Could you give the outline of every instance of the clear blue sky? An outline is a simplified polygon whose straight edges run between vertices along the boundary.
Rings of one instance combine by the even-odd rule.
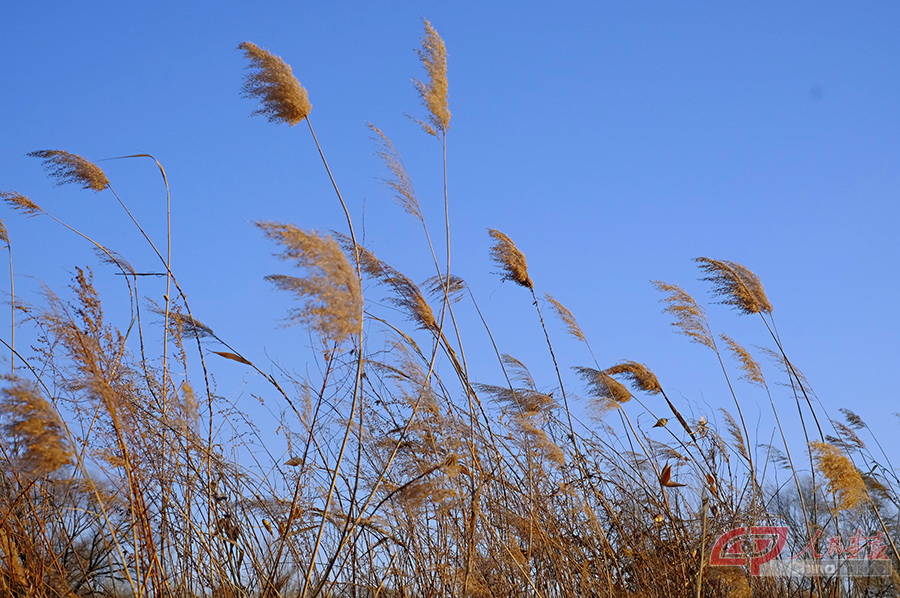
[[[379,2],[162,2],[55,2],[4,2],[0,43],[0,190],[17,190],[125,255],[139,269],[154,269],[153,258],[114,208],[111,195],[54,187],[27,151],[54,147],[96,159],[138,152],[154,153],[169,171],[174,195],[175,270],[188,290],[197,316],[257,361],[272,359],[303,373],[308,338],[300,329],[277,329],[289,302],[261,280],[267,273],[287,271],[251,223],[260,219],[288,221],[310,229],[342,229],[342,218],[304,126],[291,129],[248,117],[255,104],[239,96],[244,64],[236,44],[248,39],[284,57],[310,92],[315,126],[369,247],[417,280],[431,275],[418,228],[390,199],[365,124],[371,121],[390,135],[404,155],[435,233],[440,231],[439,147],[403,115],[423,116],[410,79],[423,76],[415,54],[423,17],[430,19],[446,41],[450,56],[451,122],[449,160],[456,270],[478,293],[503,350],[527,361],[546,389],[555,386],[527,294],[491,274],[486,227],[502,229],[526,252],[539,292],[550,291],[576,314],[603,366],[625,358],[647,362],[678,398],[703,411],[728,403],[711,354],[672,333],[648,279],[664,279],[706,298],[691,259],[699,255],[742,262],[761,276],[787,347],[829,409],[848,405],[887,435],[896,432],[900,327],[897,305],[900,207],[900,4],[889,2]],[[29,220],[5,210],[1,215],[13,238],[20,289],[34,300],[38,278],[59,290],[75,266],[97,263],[89,249],[45,220]],[[151,164],[128,161],[102,164],[115,185],[159,240],[163,234],[163,196]],[[711,305],[712,324],[748,345],[767,342],[757,322]],[[476,323],[470,319],[469,344],[483,382],[501,382]],[[565,363],[590,365],[589,356],[555,329]],[[99,281],[110,302],[121,296],[111,274],[97,267]],[[243,391],[223,374],[221,392],[236,397]],[[162,293],[148,282],[146,292],[157,299]],[[749,403],[763,398],[744,388]]]

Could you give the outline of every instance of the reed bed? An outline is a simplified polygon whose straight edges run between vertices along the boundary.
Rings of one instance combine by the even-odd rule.
[[[494,342],[475,295],[452,269],[446,144],[451,122],[446,46],[434,27],[426,21],[419,56],[426,76],[415,84],[425,112],[417,124],[442,147],[444,222],[430,227],[398,150],[381,128],[371,127],[391,191],[425,232],[422,256],[434,275],[420,284],[361,244],[350,212],[315,133],[310,95],[283,59],[248,41],[238,46],[249,66],[242,91],[269,122],[306,128],[347,223],[343,232],[307,231],[289,223],[259,221],[258,228],[277,246],[290,274],[272,274],[267,280],[297,300],[287,318],[309,330],[320,367],[305,379],[240,352],[193,311],[170,261],[171,231],[158,241],[136,220],[104,171],[89,159],[57,149],[32,152],[58,182],[113,196],[157,257],[166,288],[163,304],[147,303],[137,291],[142,279],[126,259],[14,190],[0,196],[18,215],[50,219],[97,250],[101,267],[117,271],[129,297],[125,325],[108,322],[89,267],[79,268],[68,290],[45,290],[38,303],[24,304],[11,287],[10,367],[1,387],[0,596],[197,598],[519,596],[775,597],[896,596],[900,583],[896,572],[884,577],[767,577],[752,575],[749,563],[721,567],[709,563],[716,537],[741,526],[790,526],[787,552],[801,554],[810,538],[852,538],[858,529],[884,540],[878,555],[898,566],[898,477],[863,420],[849,410],[831,415],[816,401],[812,386],[785,350],[762,281],[737,262],[701,257],[696,262],[714,300],[752,319],[770,336],[769,347],[753,351],[709,326],[704,305],[675,283],[654,282],[675,331],[704,348],[730,388],[729,405],[700,418],[640,361],[563,363],[554,347],[565,333],[590,350],[589,339],[570,310],[550,295],[514,240],[499,230],[489,229],[484,247],[502,279],[520,287],[520,302],[535,307],[531,322],[545,340],[546,362],[532,370]],[[221,367],[241,367],[266,385],[261,399],[278,418],[277,434],[270,434],[215,390],[214,373]],[[749,424],[745,396],[767,396],[775,429],[761,433]],[[497,379],[475,381],[465,355],[495,358]],[[143,154],[124,158],[153,161],[169,194],[165,169],[154,157]],[[0,238],[11,251],[15,223],[0,228]],[[484,324],[479,330],[461,330],[462,313]],[[32,346],[17,345],[14,331],[27,327]],[[462,338],[485,339],[482,346],[464,345]]]

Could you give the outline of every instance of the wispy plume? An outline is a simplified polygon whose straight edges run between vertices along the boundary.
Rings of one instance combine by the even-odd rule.
[[[714,287],[713,293],[723,298],[721,303],[732,306],[736,309],[746,314],[767,313],[771,312],[773,308],[757,275],[742,265],[734,262],[701,257],[695,259],[699,266],[707,275],[702,279],[713,283]]]
[[[361,315],[362,295],[359,278],[337,242],[330,236],[323,236],[313,231],[304,231],[292,225],[267,222],[256,223],[267,237],[279,243],[284,249],[281,258],[291,260],[308,272],[303,278],[284,275],[272,275],[265,278],[281,289],[292,292],[303,301],[303,306],[292,311],[291,318],[319,332],[324,338],[340,342],[358,330]]]
[[[41,208],[26,196],[16,192],[6,192],[0,191],[0,198],[15,209],[29,216],[34,216],[43,213],[43,209]]]
[[[428,20],[424,20],[425,32],[421,41],[422,47],[417,52],[428,76],[428,82],[416,80],[415,85],[422,99],[423,104],[429,112],[428,122],[421,123],[425,131],[436,136],[438,131],[445,134],[449,127],[451,116],[448,101],[447,51],[443,40]]]
[[[403,164],[398,151],[388,137],[376,126],[369,123],[369,127],[374,134],[373,139],[380,145],[376,154],[384,163],[391,174],[391,178],[383,180],[391,188],[397,201],[406,212],[422,221],[422,215],[411,178]]]
[[[661,292],[667,294],[662,300],[666,305],[664,312],[673,316],[675,321],[671,323],[692,341],[714,349],[715,344],[709,329],[704,311],[694,298],[679,286],[659,281],[652,281],[653,285]]]
[[[528,273],[527,262],[524,254],[506,234],[494,229],[489,229],[490,236],[495,239],[495,244],[490,250],[491,259],[503,269],[502,279],[512,281],[522,286],[532,289],[534,285]]]
[[[584,333],[571,311],[548,293],[544,297],[550,304],[554,311],[567,327],[569,333],[574,337],[582,342],[586,342],[586,337]]]
[[[90,189],[96,191],[101,191],[108,187],[109,181],[104,172],[97,165],[78,155],[59,150],[38,150],[26,155],[42,159],[46,169],[59,185],[70,183],[78,184],[84,189]]]
[[[611,407],[629,401],[632,397],[631,392],[621,383],[608,374],[602,371],[587,367],[576,367],[575,370],[588,384],[591,395],[599,401],[599,405],[603,411]]]
[[[604,374],[610,376],[622,375],[631,382],[636,389],[653,394],[659,393],[662,389],[660,384],[656,376],[646,365],[633,361],[626,361],[603,370]]]
[[[291,126],[298,124],[309,115],[312,107],[306,90],[293,75],[291,67],[281,58],[250,42],[243,42],[237,47],[243,51],[249,63],[247,68],[253,70],[246,75],[242,90],[244,97],[260,100],[261,107],[252,114],[265,116],[271,122],[284,122]]]
[[[815,458],[817,468],[828,480],[830,490],[837,500],[839,509],[849,509],[868,499],[869,495],[864,481],[860,473],[847,456],[836,447],[825,442],[815,441],[809,444]]]
[[[19,464],[33,476],[40,477],[51,473],[71,462],[73,454],[64,435],[64,425],[58,414],[34,384],[13,380],[12,384],[0,390],[0,402],[4,418],[3,429],[7,436],[15,440],[20,448],[17,457]]]
[[[766,382],[759,364],[745,348],[730,337],[724,333],[720,336],[725,342],[732,355],[738,360],[742,374],[742,378],[750,383],[760,387],[766,387]]]

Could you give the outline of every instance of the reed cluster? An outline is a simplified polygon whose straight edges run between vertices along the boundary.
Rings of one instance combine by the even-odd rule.
[[[84,157],[57,150],[33,151],[57,181],[114,196],[156,256],[165,281],[165,303],[147,305],[138,287],[147,283],[120,255],[15,191],[1,192],[0,199],[27,216],[47,218],[96,248],[102,266],[116,270],[129,297],[127,321],[110,323],[89,268],[79,268],[69,288],[26,305],[12,293],[12,331],[27,329],[31,347],[2,337],[12,365],[1,386],[0,596],[197,598],[518,596],[545,597],[896,597],[900,577],[763,577],[751,575],[750,562],[724,567],[709,562],[717,538],[731,529],[752,526],[787,526],[792,530],[784,554],[827,549],[825,538],[866,536],[866,550],[898,567],[899,478],[858,414],[829,415],[775,333],[773,307],[758,276],[737,262],[700,257],[697,261],[714,299],[760,321],[771,345],[753,353],[728,335],[713,332],[702,304],[675,283],[654,282],[676,331],[703,348],[727,383],[734,407],[694,417],[696,406],[674,397],[649,365],[629,358],[603,366],[594,359],[587,334],[571,311],[541,287],[541,273],[529,271],[525,252],[500,230],[488,230],[483,251],[535,310],[531,323],[543,333],[545,362],[528,365],[496,342],[475,295],[451,268],[449,211],[439,226],[447,255],[441,256],[400,153],[380,127],[371,126],[391,191],[424,231],[422,254],[434,275],[420,284],[358,242],[352,219],[311,124],[309,96],[285,61],[251,42],[239,44],[249,67],[242,91],[269,121],[295,125],[305,120],[346,219],[348,230],[328,234],[263,220],[257,226],[296,270],[266,277],[297,301],[286,322],[303,326],[314,340],[315,363],[278,367],[232,344],[193,309],[169,260],[115,192],[106,173]],[[419,55],[427,78],[415,83],[426,112],[421,127],[442,141],[445,184],[449,114],[446,45],[427,21]],[[261,410],[244,411],[216,391],[215,372],[222,368],[242,368],[253,381]],[[774,430],[754,430],[746,421],[743,407],[762,398],[770,405]],[[562,363],[554,348],[566,333],[586,348],[585,363]],[[495,379],[475,380],[466,355],[495,359]],[[0,238],[11,250],[17,227],[0,227]],[[278,422],[272,431],[257,419],[267,410]],[[463,329],[460,321],[482,321],[481,329]],[[760,353],[775,367],[760,365]]]

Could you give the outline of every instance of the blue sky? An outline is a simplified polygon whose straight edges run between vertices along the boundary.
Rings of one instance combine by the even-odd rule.
[[[236,44],[250,40],[286,58],[311,95],[314,124],[368,246],[417,281],[431,275],[420,230],[390,199],[365,124],[372,121],[391,137],[405,158],[435,235],[441,230],[440,148],[405,115],[423,116],[410,79],[423,76],[415,53],[424,16],[432,21],[449,48],[451,122],[449,157],[455,271],[470,282],[503,349],[528,363],[546,389],[555,385],[529,299],[523,290],[500,282],[488,258],[488,226],[505,231],[527,255],[539,292],[550,292],[576,313],[602,366],[627,358],[646,362],[677,397],[698,412],[729,404],[712,354],[672,334],[649,279],[677,283],[705,301],[707,288],[690,259],[701,255],[741,262],[761,276],[787,348],[830,410],[850,406],[885,436],[896,434],[899,391],[890,376],[900,362],[897,270],[900,176],[900,36],[900,6],[894,3],[780,2],[732,3],[594,2],[266,2],[261,4],[197,2],[6,3],[1,10],[0,190],[17,190],[124,255],[139,269],[154,269],[153,257],[116,210],[111,195],[54,187],[27,151],[56,147],[94,159],[149,152],[163,161],[173,185],[176,272],[189,293],[196,315],[252,358],[265,364],[267,356],[299,373],[308,369],[304,331],[277,327],[290,303],[261,280],[265,274],[288,271],[252,224],[256,220],[280,220],[319,230],[342,229],[342,218],[305,127],[276,126],[249,116],[255,104],[239,95],[244,63]],[[0,215],[11,231],[20,291],[34,301],[39,279],[60,290],[76,266],[97,264],[90,250],[47,220],[26,219],[7,210]],[[149,162],[101,162],[117,189],[158,240],[164,237],[163,193]],[[712,304],[712,324],[747,345],[768,343],[758,322]],[[482,382],[501,381],[475,319],[465,316],[470,357]],[[589,355],[555,328],[564,363],[590,365]],[[240,397],[243,380],[233,367],[219,379],[224,395]],[[98,267],[98,282],[111,303],[122,294],[115,277]],[[144,292],[158,299],[162,292],[147,281]],[[765,400],[744,387],[747,403]]]

